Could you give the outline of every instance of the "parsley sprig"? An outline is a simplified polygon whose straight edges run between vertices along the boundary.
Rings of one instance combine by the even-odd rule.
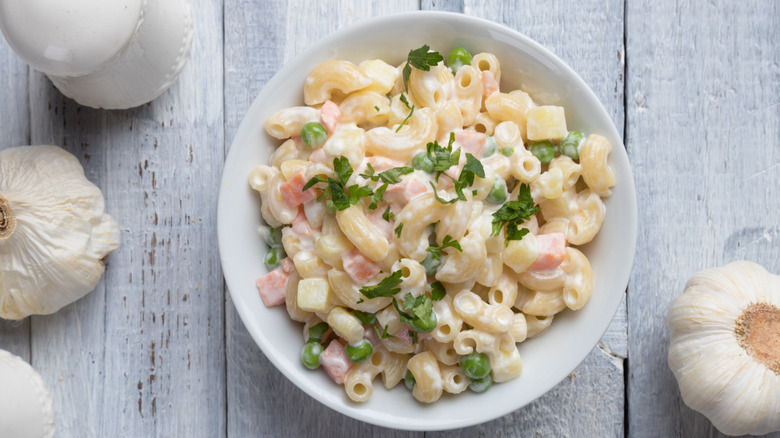
[[[421,47],[410,51],[407,58],[407,61],[402,71],[404,87],[408,91],[408,82],[413,67],[423,71],[430,71],[430,66],[435,66],[445,58],[437,52],[429,52],[430,48],[427,44]]]
[[[359,292],[367,298],[386,297],[391,297],[400,291],[399,285],[402,283],[402,270],[392,272],[389,276],[382,279],[378,284],[371,286],[364,286],[359,289]]]
[[[392,299],[392,303],[399,316],[400,320],[411,327],[414,331],[412,335],[416,333],[426,333],[431,331],[436,328],[437,323],[437,319],[432,307],[432,302],[431,298],[425,295],[414,297],[411,293],[407,293],[404,298],[402,310],[395,298]]]
[[[493,215],[491,236],[496,236],[500,233],[502,229],[506,228],[506,234],[505,245],[508,245],[511,240],[520,240],[530,231],[526,228],[521,228],[520,225],[531,218],[537,213],[538,209],[534,204],[530,191],[530,187],[526,184],[520,184],[517,201],[509,201],[503,204]]]

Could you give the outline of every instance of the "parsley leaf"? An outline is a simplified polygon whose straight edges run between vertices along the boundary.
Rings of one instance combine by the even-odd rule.
[[[371,202],[370,200],[369,210],[375,210],[378,206],[378,202],[382,202],[384,193],[388,187],[387,182],[375,190],[371,196]],[[384,219],[384,213],[383,216]],[[388,208],[389,210],[389,205]]]
[[[373,167],[370,162],[367,162],[367,170],[365,173],[358,175],[365,179],[375,181],[377,181],[377,177],[375,175],[375,171]]]
[[[443,60],[443,56],[436,52],[429,52],[430,48],[427,44],[421,47],[410,51],[408,55],[407,62],[402,72],[405,89],[408,89],[408,82],[412,66],[420,70],[426,71],[430,71],[430,66],[434,66]]]
[[[364,286],[359,289],[359,292],[369,299],[379,297],[391,297],[401,291],[397,286],[401,284],[402,280],[402,270],[392,272],[392,274],[382,279],[377,285],[371,286]]]
[[[404,298],[403,307],[402,311],[394,297],[392,303],[399,316],[400,320],[411,327],[416,332],[428,332],[432,330],[436,327],[436,317],[433,311],[431,298],[425,295],[421,295],[415,298],[411,293],[407,293]]]
[[[305,191],[312,187],[318,183],[323,182],[327,182],[327,178],[321,175],[317,175],[313,177],[303,186],[302,191]]]
[[[373,192],[371,188],[367,186],[352,185],[347,188],[349,195],[349,204],[353,205],[357,204],[361,198],[370,196],[373,200]],[[375,205],[373,209],[377,209]]]
[[[520,184],[517,201],[509,201],[503,204],[493,215],[491,235],[496,237],[506,225],[506,245],[512,240],[521,240],[523,236],[527,234],[528,230],[524,228],[520,229],[520,225],[531,218],[537,213],[538,209],[534,204],[533,199],[530,193],[530,187],[526,184]]]
[[[354,316],[360,320],[363,324],[367,325],[371,325],[375,323],[377,319],[375,313],[365,312],[358,310],[353,310]]]
[[[400,238],[404,224],[402,221],[395,229],[394,231],[397,238]]]
[[[354,172],[350,164],[348,158],[341,156],[334,158],[333,164],[334,171],[342,185],[346,185],[346,184],[353,173]]]
[[[407,109],[412,110],[413,108],[411,107],[413,107],[408,101],[405,94],[403,93],[401,93],[399,97],[399,100],[403,103],[404,103],[407,108]]]
[[[380,339],[392,338],[396,337],[395,336],[388,334],[388,325],[385,325],[382,332],[380,333],[379,329],[377,326],[373,326],[374,329]]]
[[[378,174],[378,178],[382,180],[385,184],[395,184],[401,182],[400,176],[412,173],[414,169],[405,165],[404,167],[398,167],[387,170],[382,172]]]
[[[460,252],[463,252],[462,248],[458,241],[454,239],[449,235],[446,235],[443,240],[442,245],[437,247],[429,246],[428,248],[428,252],[435,251],[441,252],[444,249],[448,247],[452,247],[456,249]]]
[[[396,218],[395,214],[390,211],[390,206],[388,205],[385,211],[382,216],[382,218],[388,222],[390,222]]]
[[[399,132],[401,129],[410,118],[412,115],[414,111],[415,107],[413,106],[411,106],[409,114],[406,117],[396,129],[395,132]],[[408,102],[407,105],[408,107]]]
[[[446,291],[442,283],[438,281],[436,281],[431,284],[431,300],[436,301],[443,299],[446,295]]]
[[[338,181],[329,177],[328,182],[328,187],[334,204],[338,210],[343,210],[347,209],[351,205],[350,198],[347,194],[346,190],[342,184]]]
[[[470,153],[466,153],[466,157],[467,161],[463,168],[459,177],[459,181],[465,186],[469,186],[473,185],[475,175],[481,178],[485,178],[485,174],[484,169],[480,161]]]

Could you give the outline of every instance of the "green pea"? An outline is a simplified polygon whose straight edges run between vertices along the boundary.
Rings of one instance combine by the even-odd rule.
[[[497,204],[502,204],[506,201],[507,195],[507,188],[506,183],[504,179],[500,177],[496,177],[494,181],[493,187],[485,200],[489,203],[499,205]]]
[[[436,328],[438,321],[435,313],[431,310],[430,314],[424,317],[414,319],[410,325],[415,332],[422,333],[426,333],[432,331]]]
[[[427,256],[421,263],[427,275],[432,275],[436,273],[441,264],[441,257],[439,253],[428,252]]]
[[[497,148],[497,144],[495,140],[492,136],[487,136],[486,142],[485,149],[483,153],[482,158],[486,158],[493,155],[496,152]]]
[[[473,352],[460,357],[459,362],[460,367],[464,374],[471,379],[481,379],[490,374],[491,368],[490,360],[486,354],[473,351]]]
[[[486,377],[479,379],[471,379],[471,382],[469,384],[469,388],[473,391],[479,393],[485,392],[491,387],[493,382],[492,378],[489,373]]]
[[[280,266],[281,260],[286,257],[286,253],[282,247],[271,247],[266,253],[264,259],[264,263],[267,269],[270,271]]]
[[[514,148],[510,147],[504,147],[499,149],[499,152],[503,155],[507,157],[511,156],[514,152]]]
[[[323,350],[323,348],[321,344],[317,342],[307,342],[304,346],[301,353],[301,361],[304,366],[309,369],[317,369],[320,365],[320,356]]]
[[[319,122],[314,121],[304,124],[301,130],[301,137],[304,144],[309,148],[316,148],[321,146],[327,141],[327,132],[324,126]]]
[[[317,341],[318,342],[322,341],[322,338],[329,328],[329,325],[325,322],[321,322],[313,326],[309,327],[308,333],[309,337],[307,342]]]
[[[416,383],[416,380],[414,376],[411,372],[411,371],[407,369],[404,379],[405,386],[410,390],[414,390],[413,389]]]
[[[579,159],[579,145],[583,138],[583,134],[577,131],[571,131],[567,133],[566,137],[560,142],[559,147],[561,154],[569,157],[573,160],[578,161]]]
[[[259,233],[265,242],[269,247],[273,247],[281,245],[282,232],[281,234],[282,227],[275,228],[268,226],[261,226]]]
[[[370,341],[363,339],[360,342],[354,345],[350,344],[346,344],[345,351],[348,359],[353,363],[360,363],[364,361],[369,357],[370,357],[373,351],[373,347]]]
[[[448,56],[447,64],[450,69],[455,73],[462,66],[471,64],[472,56],[465,48],[457,47],[450,52]]]
[[[426,152],[420,152],[413,157],[412,163],[412,167],[416,169],[426,171],[424,172],[432,173],[434,169],[434,165],[430,158]]]
[[[550,162],[554,158],[555,154],[555,148],[551,141],[546,140],[544,141],[538,141],[533,143],[529,146],[529,150],[532,154],[538,158],[541,163],[545,164]]]
[[[364,325],[372,325],[377,321],[376,314],[362,311],[358,310],[353,311],[354,316],[358,318]]]

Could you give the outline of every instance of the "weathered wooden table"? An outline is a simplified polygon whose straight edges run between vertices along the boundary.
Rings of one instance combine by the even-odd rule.
[[[43,75],[27,67],[4,43],[0,43],[0,148],[26,144],[58,144],[77,155],[90,179],[104,190],[108,209],[122,227],[122,247],[110,257],[104,279],[93,293],[55,314],[14,322],[0,321],[0,347],[28,359],[42,375],[54,398],[59,437],[423,436],[374,427],[332,412],[289,383],[260,352],[238,317],[223,282],[217,248],[216,205],[223,161],[242,116],[265,83],[284,63],[310,43],[343,26],[366,17],[419,9],[456,11],[500,22],[537,40],[573,67],[598,95],[622,133],[633,168],[640,207],[638,249],[626,299],[600,343],[570,377],[534,403],[507,416],[476,427],[425,436],[676,437],[720,436],[706,418],[684,406],[667,363],[668,331],[664,318],[671,298],[682,292],[686,279],[700,269],[744,258],[760,263],[773,272],[780,273],[780,18],[777,2],[756,0],[736,2],[656,2],[601,0],[535,2],[527,1],[305,1],[192,0],[196,30],[192,58],[176,85],[149,105],[126,111],[103,111],[82,107],[61,95]]]

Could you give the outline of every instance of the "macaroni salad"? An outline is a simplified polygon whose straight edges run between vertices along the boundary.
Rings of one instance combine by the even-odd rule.
[[[403,381],[418,401],[431,404],[445,393],[487,390],[492,384],[518,378],[523,365],[516,345],[547,330],[558,312],[583,308],[592,293],[593,279],[589,260],[575,246],[586,244],[598,233],[605,215],[603,201],[616,181],[607,163],[612,144],[604,137],[568,131],[563,107],[539,105],[523,90],[502,91],[500,61],[491,53],[471,54],[461,47],[451,51],[447,59],[425,46],[410,52],[407,60],[398,67],[376,59],[356,64],[336,59],[316,65],[302,87],[305,106],[282,109],[264,122],[267,134],[282,141],[267,165],[259,165],[250,173],[250,186],[261,194],[262,233],[269,247],[265,260],[269,272],[258,279],[257,287],[265,306],[285,305],[291,319],[303,323],[302,365],[312,369],[321,367],[356,403],[370,399],[377,375],[387,389]]]

